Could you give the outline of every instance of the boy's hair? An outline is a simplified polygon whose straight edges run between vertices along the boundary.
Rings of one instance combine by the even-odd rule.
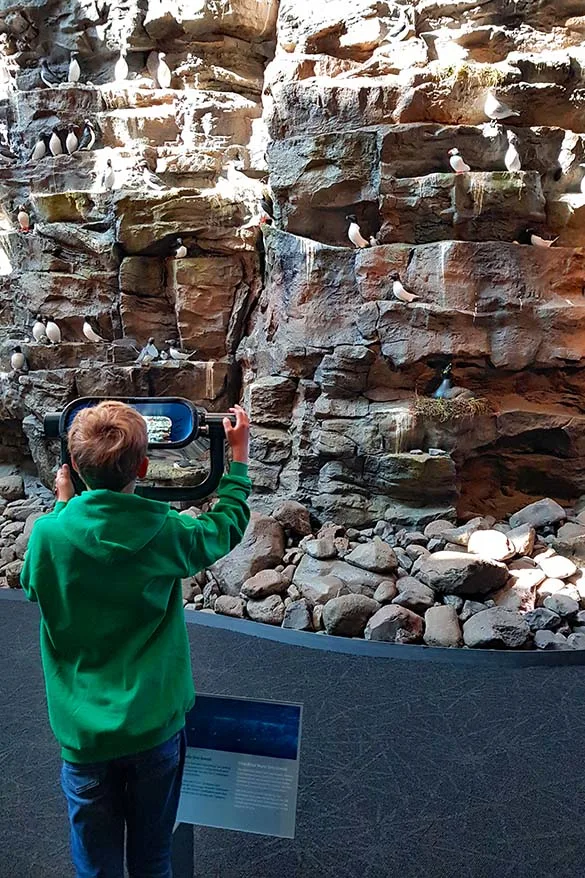
[[[89,488],[119,491],[135,480],[139,467],[147,452],[148,442],[146,421],[135,409],[123,403],[115,401],[104,401],[93,407],[85,408],[78,412],[69,431],[68,440],[69,451],[82,478]]]

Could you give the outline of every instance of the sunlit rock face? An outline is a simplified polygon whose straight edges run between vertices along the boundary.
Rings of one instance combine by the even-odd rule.
[[[257,509],[269,510],[284,497],[306,502],[317,516],[362,526],[386,516],[409,524],[458,511],[503,514],[543,494],[565,501],[582,493],[585,247],[585,20],[581,2],[402,3],[361,0],[306,4],[297,0],[188,0],[116,0],[104,7],[92,0],[5,3],[0,14],[0,134],[10,148],[0,158],[0,459],[12,464],[31,454],[47,481],[56,457],[41,435],[41,415],[81,395],[179,395],[220,411],[242,395],[253,415],[252,471]],[[453,384],[490,403],[474,416],[449,421],[423,416],[412,402],[435,391],[448,362],[453,362]],[[163,351],[171,338],[194,354],[186,363],[135,365],[137,352],[151,335]],[[31,332],[36,313],[55,319],[63,335],[60,345],[35,344]],[[492,125],[484,112],[488,89],[516,115]],[[87,119],[96,135],[92,148],[67,154],[67,133],[81,140]],[[55,131],[64,154],[31,158],[39,141]],[[11,373],[10,352],[21,343],[31,368],[25,376]],[[357,250],[348,239],[348,216],[354,214],[368,247]],[[405,303],[393,297],[393,272],[417,299]],[[272,192],[274,224],[261,223],[260,199]],[[86,315],[107,343],[90,344],[82,333]],[[69,51],[79,52],[80,81],[68,83]],[[527,228],[556,243],[552,248],[527,246]],[[457,174],[448,154],[456,147],[470,171]],[[19,232],[18,207],[23,204],[33,229]],[[512,142],[520,159],[520,168],[505,163]],[[40,75],[42,58],[48,66],[49,88]],[[175,259],[179,237],[188,253]]]

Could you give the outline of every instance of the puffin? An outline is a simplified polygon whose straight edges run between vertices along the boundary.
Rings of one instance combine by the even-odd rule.
[[[469,165],[465,163],[457,148],[452,148],[448,153],[450,160],[449,160],[451,168],[458,174],[466,173],[472,171]]]

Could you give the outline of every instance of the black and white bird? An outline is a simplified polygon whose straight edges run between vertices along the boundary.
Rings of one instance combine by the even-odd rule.
[[[154,337],[150,337],[147,342],[147,343],[142,349],[138,357],[135,361],[137,365],[149,365],[159,357],[159,352],[154,342]]]
[[[498,100],[490,89],[488,90],[484,105],[484,113],[492,122],[496,123],[511,117],[520,115],[518,112],[514,111],[504,103]]]
[[[525,245],[530,245],[542,248],[549,248],[558,240],[558,236],[551,240],[545,239],[535,233],[534,229],[529,228],[522,232],[518,237],[518,243]]]
[[[273,221],[273,200],[268,196],[264,196],[260,201],[260,206],[261,222],[268,224],[271,224]]]
[[[83,334],[90,342],[95,343],[100,343],[105,341],[95,330],[92,325],[90,316],[85,316],[84,320],[83,329]]]
[[[75,133],[74,126],[69,124],[65,143],[67,152],[71,155],[78,150],[79,146],[79,141]]]
[[[75,51],[70,51],[70,60],[68,70],[68,83],[75,84],[79,82],[81,71],[80,65],[77,59],[78,59],[79,52]]]
[[[509,145],[506,152],[504,161],[507,169],[510,172],[516,172],[521,170],[521,161],[517,146],[519,142],[518,136],[512,131],[509,130],[506,132]]]
[[[152,59],[152,66],[153,78],[161,89],[167,89],[171,87],[172,77],[172,72],[166,61],[166,53],[162,52],[158,52],[155,59]]]
[[[457,174],[463,174],[471,171],[470,166],[464,161],[457,148],[453,148],[447,153],[450,157],[449,162],[451,167],[455,172]]]
[[[392,290],[394,297],[398,300],[405,303],[410,303],[421,298],[418,296],[408,291],[403,285],[397,272],[395,272],[390,275],[391,280],[393,281]]]
[[[17,345],[12,348],[12,353],[10,362],[12,370],[16,372],[28,372],[29,368],[27,360],[20,345]]]
[[[187,360],[196,354],[196,352],[186,353],[180,350],[180,346],[178,341],[174,340],[171,340],[167,342],[169,345],[169,355],[172,360],[178,361],[182,361]]]
[[[115,173],[113,168],[111,159],[107,159],[105,168],[102,177],[101,184],[101,188],[109,190],[113,189],[115,181]]]
[[[439,386],[432,395],[436,399],[441,399],[447,397],[453,386],[451,381],[452,365],[450,362],[441,372],[442,380]]]
[[[121,50],[120,55],[114,67],[114,82],[124,82],[128,79],[129,67],[126,58],[126,50]]]
[[[348,233],[348,237],[351,243],[358,248],[366,248],[370,246],[369,241],[364,238],[357,220],[356,216],[352,214],[345,217],[345,219],[349,221]]]
[[[24,205],[19,205],[17,215],[17,221],[18,221],[20,230],[27,233],[30,229],[30,216]]]
[[[89,119],[84,119],[84,128],[79,143],[79,149],[87,151],[91,150],[95,144],[96,140],[96,134],[94,126]]]
[[[46,327],[44,323],[40,314],[37,314],[35,321],[32,328],[32,333],[34,340],[38,343],[44,343],[48,340],[46,332]]]
[[[151,171],[146,162],[142,162],[142,181],[149,190],[161,192],[167,188],[161,179],[156,174]]]
[[[39,161],[47,155],[47,135],[40,135],[33,149],[31,156],[31,161]]]
[[[61,341],[61,333],[60,329],[52,317],[48,317],[45,329],[46,336],[52,344],[59,344]]]
[[[175,246],[174,253],[175,258],[180,259],[187,257],[187,247],[183,244],[182,238],[178,237],[175,242]]]
[[[47,60],[43,58],[40,64],[40,68],[39,72],[41,80],[46,87],[53,88],[59,85],[60,82],[56,74],[49,68]]]
[[[58,133],[58,129],[56,126],[53,130],[49,140],[49,149],[51,153],[54,157],[63,154],[63,146],[60,137]]]

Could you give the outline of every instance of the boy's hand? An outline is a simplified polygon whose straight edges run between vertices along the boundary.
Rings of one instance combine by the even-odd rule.
[[[249,433],[250,423],[249,418],[245,410],[241,406],[237,405],[229,410],[236,415],[236,424],[234,427],[230,420],[225,417],[223,424],[226,436],[232,450],[232,458],[234,462],[239,462],[247,464],[249,459]]]
[[[55,493],[57,502],[67,502],[75,496],[75,490],[71,478],[70,470],[68,465],[64,464],[58,470],[55,481]]]

